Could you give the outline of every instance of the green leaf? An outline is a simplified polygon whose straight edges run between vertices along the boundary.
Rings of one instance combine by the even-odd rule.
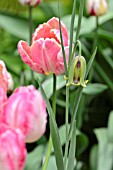
[[[96,129],[95,132],[96,135],[98,140],[98,159],[97,170],[112,170],[113,166],[113,156],[112,158],[113,152],[113,142],[112,144],[110,140],[109,142],[108,133],[108,129],[106,128],[99,128],[101,129]]]
[[[74,127],[71,141],[70,145],[69,154],[67,168],[67,170],[73,170],[74,169],[75,157],[76,143],[76,120],[75,123]]]
[[[45,80],[42,84],[42,86],[45,92],[47,97],[50,98],[52,96],[53,90],[52,91],[53,87],[53,79],[51,76],[50,78]],[[65,86],[66,83],[63,76],[57,76],[57,82],[56,89],[58,90]]]
[[[64,170],[63,157],[62,149],[59,135],[58,130],[58,129],[55,119],[54,114],[51,107],[48,99],[45,93],[41,84],[40,80],[38,78],[38,83],[42,94],[44,99],[45,99],[45,100],[47,107],[48,112],[50,117],[50,129],[53,145],[55,154],[56,162],[58,170]]]
[[[27,20],[17,17],[12,16],[10,15],[0,14],[0,27],[4,29],[14,35],[18,37],[23,39],[28,40],[29,33],[28,22]]]
[[[83,93],[89,95],[96,95],[101,93],[108,89],[108,86],[103,84],[95,83],[91,83],[87,85],[86,88],[83,89]]]
[[[94,145],[91,150],[90,155],[90,170],[97,170],[97,165],[98,159],[97,155],[98,147],[97,145]]]
[[[113,143],[113,111],[111,111],[109,116],[108,123],[108,137],[110,142]]]
[[[45,148],[44,145],[39,145],[41,146],[37,146],[33,151],[28,154],[26,159],[25,170],[38,170],[36,169],[40,170],[41,169],[41,165],[44,153]]]

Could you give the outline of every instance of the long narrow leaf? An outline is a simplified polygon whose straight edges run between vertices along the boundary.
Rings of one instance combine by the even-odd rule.
[[[76,122],[75,120],[73,132],[72,135],[72,137],[70,145],[69,156],[68,161],[67,170],[73,170],[74,168],[75,157],[76,143]]]
[[[51,106],[47,97],[42,87],[40,80],[38,78],[38,83],[42,94],[44,99],[45,99],[45,100],[47,107],[48,112],[50,117],[50,128],[52,140],[55,154],[56,161],[57,167],[58,170],[64,170],[63,157],[61,144],[59,135],[58,130],[58,129],[55,119],[54,114],[52,110]]]
[[[85,78],[87,77],[93,62],[97,51],[97,46],[93,53],[87,65],[86,75]]]

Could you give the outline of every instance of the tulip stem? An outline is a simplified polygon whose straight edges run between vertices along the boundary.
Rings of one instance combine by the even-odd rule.
[[[29,45],[31,45],[32,35],[32,24],[33,26],[32,19],[32,7],[30,6],[28,6],[29,10]]]
[[[99,22],[98,21],[99,17],[97,16],[95,17],[96,21],[96,27],[94,35],[94,40],[92,48],[92,53],[95,49],[97,45],[98,47],[98,34]],[[90,71],[90,73],[88,78],[90,82],[91,82],[91,81],[93,77],[93,73],[94,71],[93,66]]]
[[[32,37],[32,29],[33,25],[32,16],[32,8],[29,4],[28,8],[29,12],[29,45],[31,45]],[[35,86],[34,78],[34,74],[33,70],[29,70],[31,71],[31,76],[32,82]]]
[[[44,162],[42,170],[46,170],[48,165],[49,159],[51,154],[52,146],[52,139],[50,134],[49,141],[47,151],[46,157]],[[54,73],[53,76],[53,91],[52,102],[52,106],[54,114],[55,116],[56,114],[56,77]]]

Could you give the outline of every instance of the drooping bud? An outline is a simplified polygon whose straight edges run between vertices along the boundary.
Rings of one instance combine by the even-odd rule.
[[[84,80],[86,72],[86,61],[84,57],[82,56],[76,56],[73,61],[72,65],[70,69],[69,77],[68,81],[67,86],[72,85],[76,85],[74,86],[78,85],[76,86],[80,85],[84,87],[86,87],[86,81]]]
[[[108,7],[108,3],[107,0],[87,0],[87,1],[86,5],[87,11],[91,16],[99,16],[104,15],[107,11]]]

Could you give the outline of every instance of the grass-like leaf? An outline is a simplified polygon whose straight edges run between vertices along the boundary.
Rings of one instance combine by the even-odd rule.
[[[87,65],[87,68],[85,78],[87,77],[93,62],[97,51],[97,46],[93,53]]]
[[[67,170],[73,170],[74,168],[75,157],[76,143],[76,122],[75,120],[73,132],[72,135],[72,137],[70,145],[69,156],[68,161]]]
[[[56,160],[57,168],[59,170],[64,170],[63,157],[61,144],[59,135],[58,130],[57,123],[56,125],[55,117],[50,104],[48,99],[42,87],[40,80],[38,78],[38,83],[42,94],[44,99],[45,99],[46,105],[47,105],[47,109],[49,114],[50,120],[50,128],[52,140],[54,149],[55,156]]]

